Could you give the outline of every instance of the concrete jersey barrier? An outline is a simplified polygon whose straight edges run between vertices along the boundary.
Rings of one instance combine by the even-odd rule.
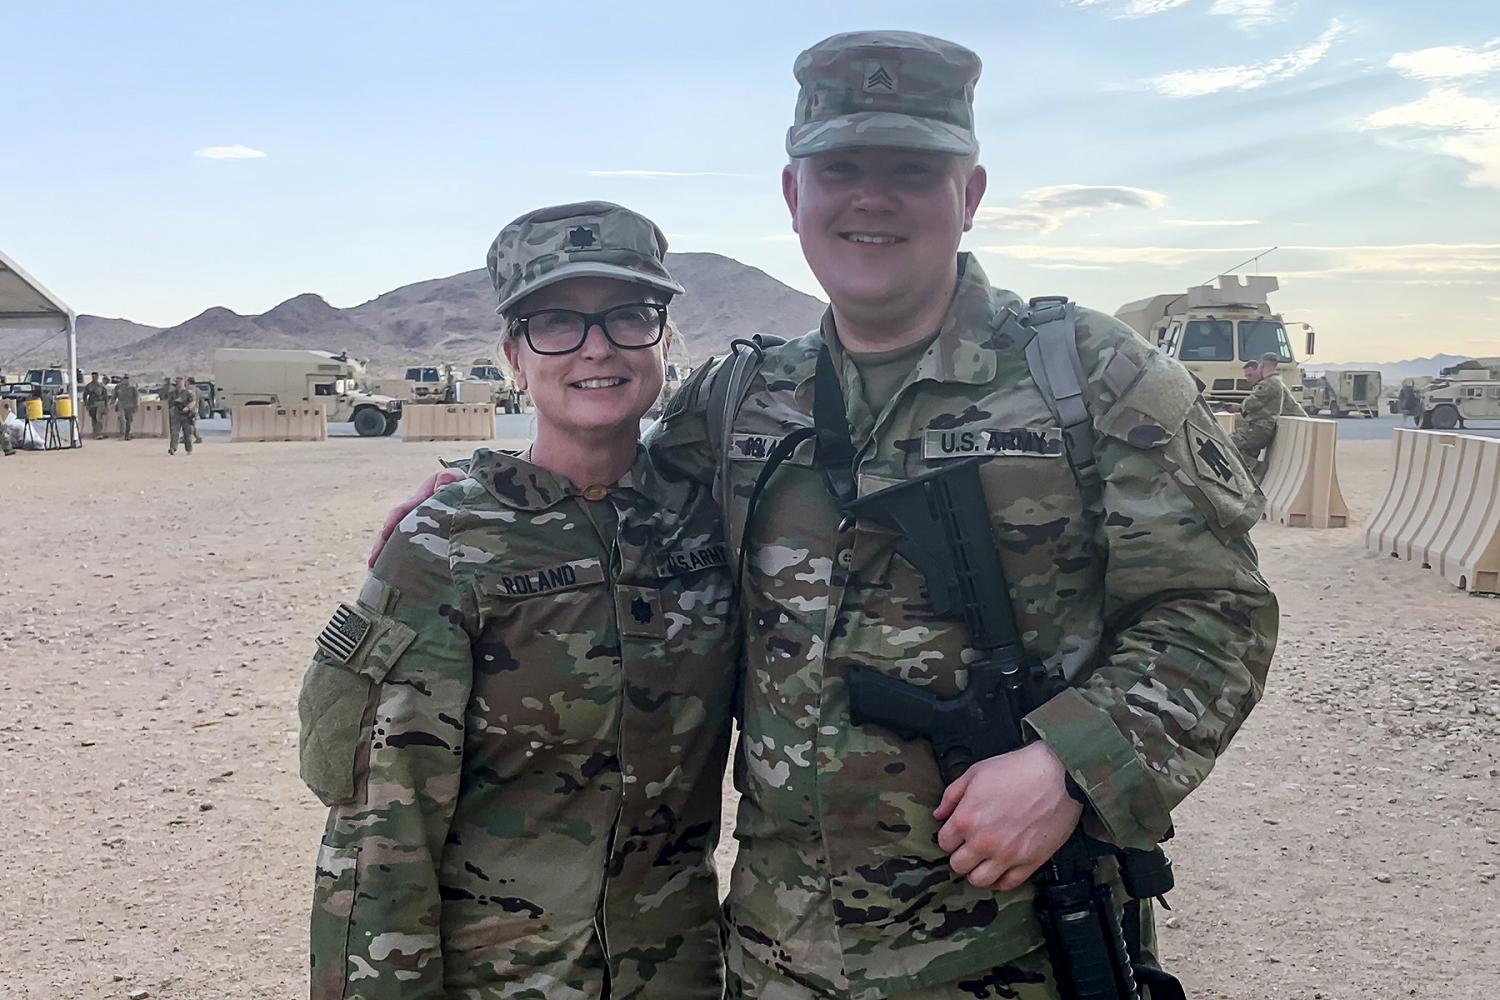
[[[1432,431],[1398,429],[1394,433],[1392,478],[1386,493],[1363,535],[1368,550],[1420,563],[1425,568],[1435,569],[1454,586],[1472,593],[1500,593],[1500,440]]]
[[[231,440],[236,442],[303,441],[322,441],[327,439],[327,423],[326,412],[321,404],[273,405],[259,405],[244,404],[233,407],[231,417]]]
[[[165,402],[158,400],[147,400],[140,403],[132,423],[132,438],[168,438],[169,426]]]
[[[481,441],[493,439],[495,432],[494,405],[487,403],[416,403],[403,408],[401,431],[404,440],[408,442],[431,441]]]
[[[1264,517],[1290,527],[1330,528],[1347,527],[1349,513],[1338,482],[1336,464],[1337,424],[1330,420],[1295,417],[1279,417],[1277,431],[1268,450],[1267,469],[1261,485],[1267,500]]]

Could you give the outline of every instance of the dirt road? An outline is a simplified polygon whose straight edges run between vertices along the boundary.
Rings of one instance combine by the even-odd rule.
[[[0,490],[7,499],[0,561],[0,995],[39,1000],[127,996],[142,989],[157,998],[290,997],[304,993],[305,916],[323,810],[296,778],[296,693],[311,640],[334,604],[357,587],[373,524],[454,446],[351,439],[314,444],[238,445],[212,439],[192,456],[167,457],[161,441],[99,442],[75,452],[0,459]],[[1179,811],[1173,852],[1180,885],[1162,931],[1165,952],[1196,998],[1478,998],[1500,994],[1500,601],[1467,598],[1429,571],[1362,551],[1358,528],[1319,532],[1261,526],[1254,536],[1283,601],[1283,637],[1267,695],[1211,781]],[[1350,507],[1369,513],[1387,476],[1389,444],[1362,440],[1341,450],[1341,473]]]

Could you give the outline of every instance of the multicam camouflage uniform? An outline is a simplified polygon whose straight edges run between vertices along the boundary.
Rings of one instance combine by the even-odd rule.
[[[320,855],[312,937],[314,997],[631,998],[718,1000],[724,987],[713,860],[738,651],[719,511],[707,487],[659,473],[642,449],[631,471],[617,485],[583,490],[527,461],[480,450],[466,480],[440,491],[403,521],[354,606],[343,606],[324,632],[303,692],[303,776],[332,809]],[[506,226],[492,246],[488,265],[503,310],[544,285],[582,275],[621,278],[670,294],[682,292],[664,268],[666,239],[650,221],[618,206],[596,202],[539,209]]]
[[[445,488],[403,521],[352,607],[344,605],[325,631],[302,690],[303,777],[332,808],[318,862],[312,941],[313,997],[719,998],[723,984],[712,854],[718,835],[720,781],[727,747],[735,626],[716,508],[706,489],[661,477],[644,455],[602,502],[586,502],[573,485],[524,460],[481,450],[474,457],[470,479]]]
[[[118,430],[124,440],[130,440],[132,436],[133,422],[135,414],[139,406],[139,390],[132,382],[121,382],[116,389],[116,401]]]
[[[1026,649],[1074,685],[1027,718],[1089,797],[1095,833],[1118,846],[1150,848],[1166,834],[1172,808],[1200,783],[1260,695],[1276,632],[1276,608],[1245,533],[1259,516],[1261,497],[1184,370],[1103,314],[1079,309],[1078,342],[1089,380],[1104,490],[1092,504],[1081,493],[1024,358],[1025,328],[1002,321],[1021,301],[990,286],[979,264],[963,255],[961,283],[937,339],[881,413],[866,406],[855,366],[841,364],[861,494],[974,454],[994,454],[981,473]],[[773,476],[750,532],[743,602],[747,669],[737,779],[744,794],[736,834],[742,844],[726,911],[732,924],[731,967],[741,951],[747,979],[782,974],[834,996],[878,996],[950,982],[1025,958],[1042,943],[1028,887],[1007,894],[973,888],[949,869],[932,815],[943,788],[927,746],[849,722],[845,679],[850,666],[864,663],[948,696],[963,689],[963,628],[927,612],[921,576],[895,553],[892,536],[860,524],[845,530],[807,449]],[[772,444],[795,428],[810,426],[814,364],[822,342],[840,356],[830,318],[820,330],[770,351],[734,425],[730,545],[740,545],[746,498]],[[704,416],[707,375],[676,401],[650,445],[660,460],[709,481],[719,462]]]
[[[170,432],[169,445],[169,454],[175,452],[180,437],[186,453],[191,454],[195,440],[202,443],[197,434],[196,425],[200,396],[197,389],[191,385],[169,389],[165,397],[166,407],[169,413]]]
[[[1060,430],[1030,375],[1023,349],[1032,334],[1009,312],[1024,308],[1015,294],[991,288],[978,263],[963,253],[958,286],[936,339],[879,412],[867,404],[858,368],[840,350],[831,312],[815,332],[768,351],[730,428],[729,545],[750,544],[742,596],[746,668],[736,780],[743,794],[736,831],[740,846],[727,905],[732,993],[768,998],[985,997],[1056,998],[1028,885],[1010,893],[976,889],[951,871],[932,815],[944,788],[927,744],[849,722],[848,668],[861,663],[948,696],[964,688],[966,650],[962,626],[930,614],[923,580],[879,527],[844,523],[813,462],[810,442],[773,476],[747,532],[746,501],[772,447],[792,430],[811,427],[815,362],[824,343],[839,363],[861,494],[976,454],[991,456],[981,474],[1024,645],[1071,686],[1027,717],[1089,799],[1085,822],[1091,833],[1120,847],[1151,848],[1167,834],[1172,808],[1201,783],[1260,695],[1277,631],[1277,609],[1245,532],[1257,521],[1263,499],[1185,371],[1103,313],[1077,310],[1077,347],[1084,367],[1102,488],[1086,497],[1064,454]],[[970,100],[978,59],[953,43],[897,33],[836,36],[797,60],[803,93],[788,144],[790,155],[862,144],[972,152]],[[707,483],[718,470],[721,441],[711,439],[705,410],[719,366],[703,369],[675,399],[647,444],[659,462]],[[859,110],[891,81],[899,114]],[[1113,862],[1103,862],[1100,877],[1116,880]]]
[[[1278,417],[1285,416],[1307,417],[1306,411],[1292,395],[1279,374],[1264,376],[1252,389],[1242,405],[1241,422],[1232,435],[1232,442],[1246,463],[1254,464],[1257,478],[1263,473],[1262,452],[1268,448],[1275,436]]]
[[[96,378],[83,386],[80,399],[89,417],[92,436],[97,439],[105,437],[107,430],[106,416],[108,407],[108,386]]]

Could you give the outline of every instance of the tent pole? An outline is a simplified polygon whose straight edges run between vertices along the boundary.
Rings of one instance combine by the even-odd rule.
[[[69,393],[72,401],[73,421],[73,433],[77,435],[70,443],[70,447],[77,446],[81,447],[82,439],[82,425],[80,417],[76,334],[76,324],[74,316],[70,310],[67,315],[68,351],[69,362],[68,375]]]

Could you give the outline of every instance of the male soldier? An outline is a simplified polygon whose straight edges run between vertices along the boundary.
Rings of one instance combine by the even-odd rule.
[[[1252,390],[1240,408],[1242,419],[1232,436],[1232,442],[1246,463],[1252,466],[1257,481],[1265,473],[1266,459],[1261,453],[1270,447],[1276,433],[1277,419],[1282,416],[1307,416],[1306,411],[1291,394],[1278,373],[1280,360],[1277,354],[1270,352],[1262,355],[1255,378],[1251,376],[1247,365],[1246,376],[1252,383]]]
[[[116,400],[118,428],[123,440],[131,441],[134,415],[139,405],[139,389],[132,383],[129,374],[124,374],[116,388]]]
[[[81,400],[90,419],[93,437],[98,440],[107,437],[106,417],[108,406],[108,389],[106,384],[100,381],[100,374],[92,371],[90,381],[84,386],[81,396]]]
[[[726,907],[733,997],[1056,1000],[1060,991],[1026,879],[1084,822],[1088,833],[1113,846],[1150,850],[1170,833],[1172,809],[1203,780],[1260,695],[1274,644],[1278,611],[1245,533],[1258,519],[1263,500],[1184,370],[1105,314],[1050,302],[1033,311],[1013,293],[992,288],[977,261],[957,250],[986,189],[971,115],[979,58],[956,44],[907,32],[839,34],[802,53],[795,66],[800,89],[782,188],[806,258],[832,303],[818,330],[766,351],[736,399],[730,363],[703,366],[669,405],[649,444],[659,460],[703,482],[720,475],[731,552],[746,544],[741,605],[747,630],[736,782],[743,793],[736,831],[741,846]],[[945,790],[928,743],[850,720],[847,677],[857,664],[951,697],[966,684],[965,628],[933,612],[925,582],[881,526],[848,516],[834,489],[861,495],[979,456],[988,512],[1025,648],[1065,686],[1024,720],[1034,744],[977,762]],[[769,456],[799,431],[806,440],[765,480],[752,521],[746,509]],[[1034,339],[1047,351],[1044,394],[1026,350]],[[1149,910],[1131,903],[1144,940],[1141,962],[1151,964]],[[1096,873],[1123,900],[1113,860]]]
[[[9,456],[16,453],[11,441],[10,430],[7,423],[13,411],[12,403],[7,400],[0,403],[0,455]]]
[[[168,455],[175,454],[179,433],[186,452],[191,455],[195,441],[202,442],[197,436],[196,427],[199,399],[199,395],[196,389],[188,380],[186,376],[179,376],[174,387],[169,391],[165,402],[171,418],[171,433]]]

